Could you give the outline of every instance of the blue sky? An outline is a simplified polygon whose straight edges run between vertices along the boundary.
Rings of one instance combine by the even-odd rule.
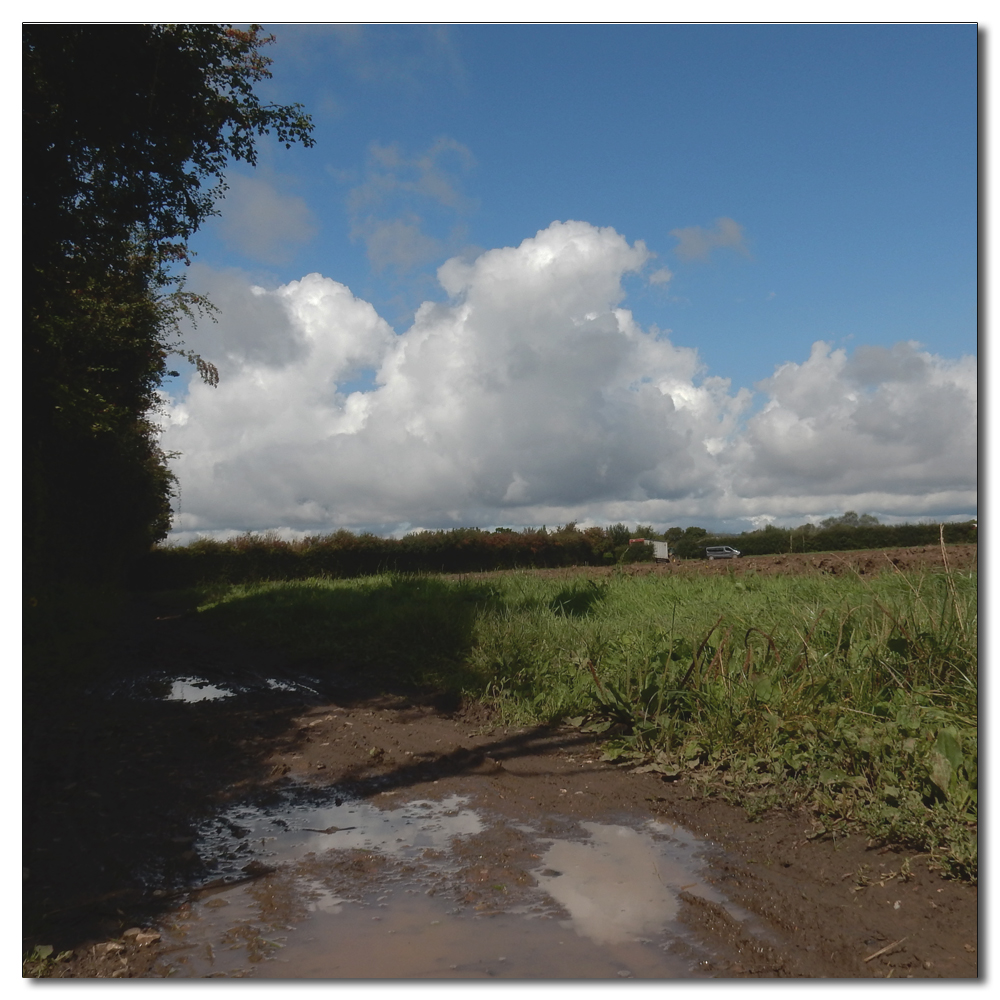
[[[256,171],[234,167],[221,213],[197,237],[189,287],[209,294],[223,312],[188,335],[188,343],[223,371],[219,391],[200,385],[187,371],[173,384],[163,432],[182,486],[176,535],[283,527],[294,533],[350,527],[397,533],[422,527],[615,521],[747,528],[771,521],[796,524],[851,508],[892,520],[971,516],[976,508],[977,31],[974,25],[710,25],[268,27],[277,37],[265,99],[303,103],[315,121],[316,148],[285,150],[264,142]]]

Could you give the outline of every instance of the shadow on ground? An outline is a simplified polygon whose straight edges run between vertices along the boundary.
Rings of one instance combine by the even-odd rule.
[[[202,884],[208,876],[193,848],[199,825],[230,803],[287,782],[268,761],[276,752],[292,750],[300,736],[294,718],[310,707],[334,702],[347,707],[375,697],[445,715],[464,711],[456,689],[434,686],[435,675],[462,680],[456,667],[471,644],[476,605],[491,598],[488,589],[444,587],[420,578],[372,587],[360,602],[356,592],[304,586],[291,604],[282,596],[257,595],[199,614],[156,600],[137,601],[127,608],[115,633],[86,651],[85,672],[68,663],[39,666],[28,653],[24,711],[24,948],[50,943],[58,951],[119,935],[129,926],[153,921],[185,888]],[[588,738],[536,729],[472,751],[445,752],[367,781],[359,774],[328,775],[354,797],[416,783],[432,774],[454,775],[562,743],[568,745]],[[194,678],[233,694],[216,700],[172,701],[164,698],[175,678]]]

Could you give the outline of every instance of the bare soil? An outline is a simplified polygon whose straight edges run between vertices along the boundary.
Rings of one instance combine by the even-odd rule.
[[[752,822],[744,811],[681,781],[666,781],[654,774],[635,774],[602,760],[594,736],[568,728],[503,729],[477,704],[462,705],[427,692],[369,689],[330,670],[325,687],[316,691],[314,664],[295,663],[212,632],[191,613],[137,600],[110,645],[88,653],[103,668],[85,684],[56,688],[28,678],[25,685],[24,952],[42,943],[73,955],[43,970],[57,977],[139,977],[154,975],[163,947],[155,928],[167,912],[205,889],[209,876],[193,848],[198,825],[228,804],[296,782],[336,788],[344,795],[381,801],[463,794],[493,813],[538,825],[613,817],[664,817],[712,843],[711,882],[757,919],[753,928],[697,896],[684,895],[683,917],[710,958],[698,973],[724,977],[975,977],[978,973],[978,894],[977,887],[943,879],[918,856],[856,836],[818,839],[808,814],[775,810]],[[845,563],[865,572],[940,567],[941,550],[927,547],[879,552],[778,556],[710,563],[633,566],[629,571],[654,573],[843,572]],[[530,884],[530,864],[513,823],[497,825],[476,841],[476,862],[463,869],[465,903],[491,905],[490,886]],[[238,697],[189,704],[142,696],[150,677],[194,676],[240,689]],[[975,546],[954,546],[946,550],[951,569],[975,566]],[[290,690],[273,690],[265,681],[277,678]],[[250,865],[247,880],[267,874]],[[293,687],[308,676],[313,691]]]
[[[946,568],[955,571],[966,572],[977,569],[978,548],[975,544],[948,545],[943,553],[940,546],[932,545],[891,549],[812,553],[791,553],[710,560],[702,559],[627,564],[622,567],[581,567],[533,570],[537,575],[558,577],[586,575],[596,578],[623,571],[633,575],[653,574],[677,576],[734,575],[797,575],[815,573],[836,576],[853,573],[868,576],[892,570],[907,571],[940,571]],[[492,574],[473,574],[470,576],[488,576]]]

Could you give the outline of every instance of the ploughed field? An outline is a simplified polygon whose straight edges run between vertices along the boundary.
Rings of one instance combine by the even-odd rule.
[[[943,558],[940,546],[931,545],[889,549],[809,553],[796,552],[778,555],[742,556],[732,559],[695,559],[664,563],[638,563],[627,566],[626,571],[631,574],[666,573],[677,576],[747,574],[778,575],[826,574],[839,575],[854,573],[873,575],[892,569],[917,572],[945,570],[945,557],[950,569],[965,572],[976,571],[978,566],[978,546],[969,544],[949,545]],[[545,576],[575,576],[583,574],[601,577],[612,575],[616,570],[610,567],[575,567],[564,569],[540,569],[532,572]]]
[[[62,685],[26,682],[24,948],[27,974],[82,977],[433,978],[967,977],[977,975],[977,890],[969,843],[975,838],[970,693],[948,673],[973,637],[975,546],[952,546],[915,549],[741,558],[737,560],[417,580],[349,581],[156,596],[129,606],[115,635],[81,652],[83,669]],[[825,649],[888,679],[877,692],[845,687],[860,723],[872,725],[810,751],[805,697],[823,729],[821,697],[800,678],[838,684]],[[769,576],[808,576],[806,643],[764,620]],[[725,756],[716,696],[760,715],[767,733],[749,735],[732,719],[732,754]],[[920,645],[915,616],[923,609],[952,645],[937,661]],[[888,770],[925,796],[917,802],[903,786],[882,795],[876,777]],[[701,620],[681,600],[688,593],[717,602]],[[914,846],[921,809],[933,820],[925,847]],[[888,645],[884,664],[868,649],[880,636]],[[896,723],[909,729],[890,746]]]

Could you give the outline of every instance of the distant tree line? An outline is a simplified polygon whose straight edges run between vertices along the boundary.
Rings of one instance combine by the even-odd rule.
[[[885,525],[872,515],[848,511],[844,515],[825,519],[818,524],[807,523],[794,528],[780,528],[770,525],[758,530],[738,534],[713,534],[701,528],[670,528],[662,537],[670,543],[671,552],[684,559],[703,557],[706,546],[731,545],[746,556],[801,552],[814,552],[918,546],[938,543],[940,536],[939,524],[909,524]],[[947,544],[978,542],[976,521],[944,524],[944,537]]]
[[[738,535],[713,536],[701,527],[673,528],[659,535],[649,525],[578,528],[575,522],[550,530],[545,527],[515,531],[504,527],[491,531],[469,528],[414,533],[398,539],[343,530],[298,541],[282,541],[272,533],[242,535],[229,541],[201,540],[186,546],[157,547],[133,565],[132,584],[141,589],[172,589],[214,582],[237,583],[327,576],[337,578],[367,575],[384,571],[465,573],[505,569],[612,565],[653,560],[653,548],[647,544],[629,544],[633,539],[668,541],[672,554],[681,559],[704,558],[706,545],[731,544],[746,555],[910,546],[938,543],[940,527],[932,524],[882,525],[869,515],[849,515],[794,529],[767,528]],[[975,522],[945,525],[945,540],[950,544],[976,541]]]
[[[462,573],[504,569],[603,565],[652,560],[652,546],[628,544],[633,535],[625,525],[579,529],[572,523],[551,531],[545,527],[519,531],[503,528],[487,531],[471,528],[412,533],[400,539],[342,530],[328,535],[287,542],[270,533],[244,535],[225,542],[204,539],[182,547],[158,547],[135,563],[131,582],[139,588],[166,589],[217,581],[233,583],[275,579],[299,579],[315,576],[352,577],[385,571]]]

